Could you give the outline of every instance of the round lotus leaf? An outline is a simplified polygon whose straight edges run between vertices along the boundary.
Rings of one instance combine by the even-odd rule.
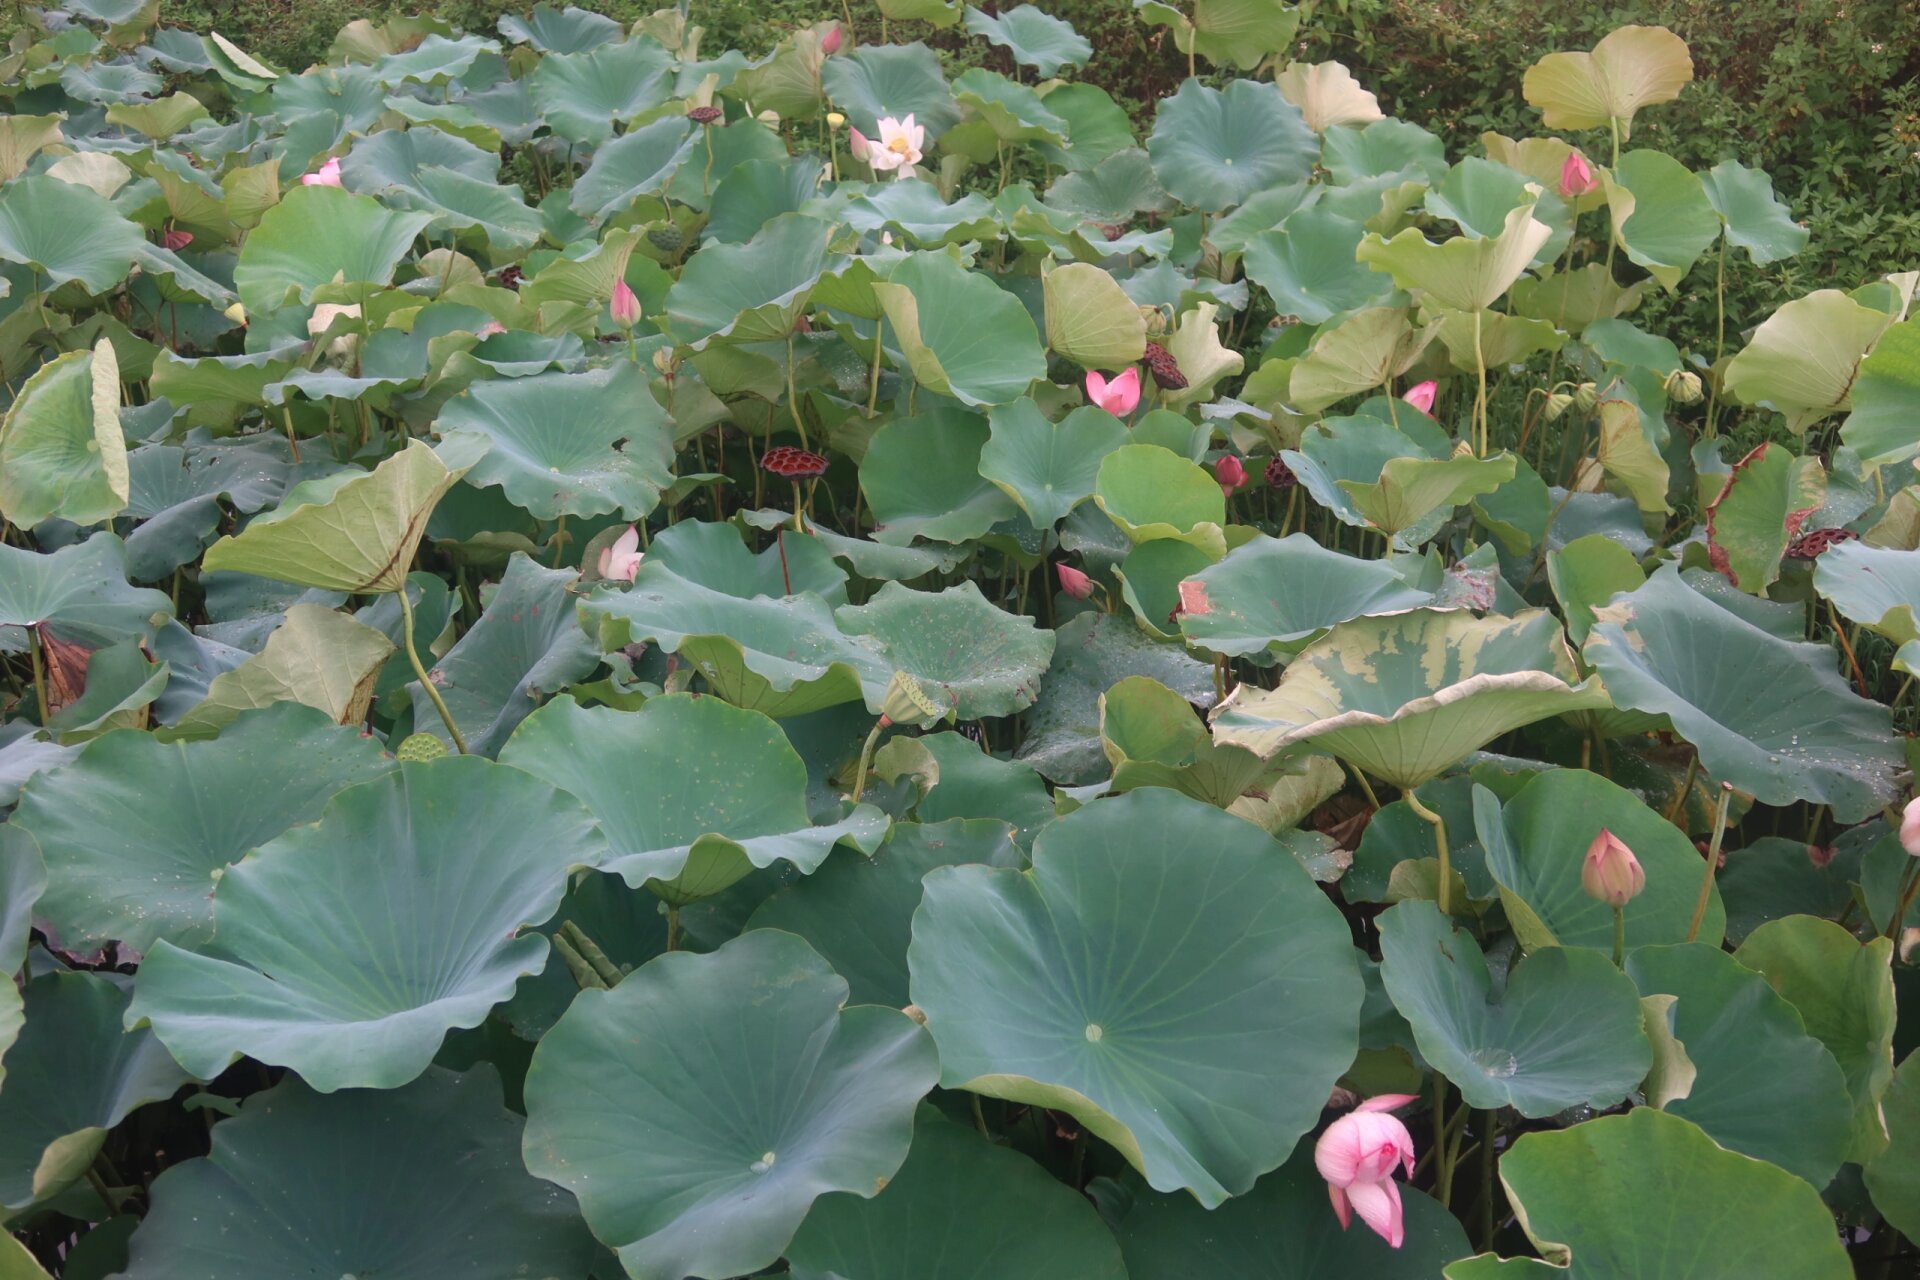
[[[1319,157],[1319,141],[1298,110],[1274,84],[1234,78],[1223,91],[1188,78],[1174,94],[1160,101],[1148,147],[1155,170],[1166,189],[1183,202],[1198,209],[1223,210],[1237,206],[1259,191],[1307,179]]]
[[[1067,22],[1051,16],[1033,4],[1021,4],[994,16],[972,7],[967,8],[964,18],[968,31],[1006,49],[1015,63],[1032,67],[1042,79],[1057,76],[1062,68],[1083,66],[1093,54],[1092,45]]]
[[[1702,773],[1777,806],[1799,800],[1829,804],[1839,823],[1859,822],[1895,797],[1894,775],[1903,760],[1885,707],[1859,698],[1839,674],[1831,647],[1779,639],[1692,589],[1671,565],[1655,573],[1643,586],[1599,608],[1583,652],[1602,677],[1617,708],[1668,715],[1676,731],[1698,749]]]
[[[1796,433],[1836,411],[1847,409],[1864,359],[1897,317],[1835,289],[1820,289],[1782,305],[1754,331],[1746,347],[1736,354],[1722,370],[1725,393],[1741,402],[1771,408],[1785,415],[1789,428]]]
[[[1215,559],[1225,553],[1226,500],[1218,481],[1196,464],[1158,445],[1126,444],[1108,454],[1100,464],[1094,490],[1095,503],[1137,544],[1164,539],[1178,540],[1210,552]]]
[[[1693,78],[1693,64],[1685,41],[1664,27],[1631,25],[1614,29],[1590,50],[1547,54],[1527,70],[1522,87],[1527,102],[1540,110],[1547,128],[1570,130],[1607,127],[1617,121],[1621,139],[1629,136],[1634,115],[1640,107],[1672,101]]]
[[[917,1113],[910,1157],[879,1196],[869,1199],[843,1194],[824,1197],[815,1205],[787,1252],[796,1280],[883,1280],[907,1275],[919,1280],[1124,1280],[1128,1273],[1114,1238],[1089,1202],[1020,1153],[997,1145],[923,1104]]]
[[[932,141],[960,121],[960,112],[948,86],[938,55],[918,41],[908,45],[864,44],[849,54],[828,59],[821,69],[821,83],[830,100],[846,114],[850,124],[870,138],[879,138],[879,119],[890,117],[901,121],[911,114]],[[901,0],[887,0],[896,6]]]
[[[1033,704],[1054,649],[1054,635],[1029,618],[995,607],[972,581],[938,592],[915,591],[898,583],[885,583],[866,605],[841,607],[835,615],[842,632],[868,644],[891,670],[911,676],[936,703],[962,721],[1015,714]],[[880,703],[869,691],[868,708],[878,711]]]
[[[657,195],[695,151],[691,127],[684,116],[675,115],[656,120],[598,148],[589,166],[571,188],[569,199],[573,212],[599,220],[624,210],[641,197]]]
[[[590,1227],[637,1280],[735,1276],[758,1271],[781,1256],[817,1198],[835,1190],[871,1198],[899,1171],[912,1141],[914,1108],[939,1078],[936,1050],[925,1030],[901,1012],[870,1006],[845,1007],[848,987],[803,940],[776,930],[754,930],[705,955],[671,952],[646,964],[611,990],[585,990],[540,1042],[527,1075],[524,1157],[530,1171],[572,1190]]]
[[[1729,245],[1746,249],[1755,265],[1767,265],[1798,254],[1808,243],[1809,231],[1793,220],[1790,210],[1778,200],[1769,177],[1763,170],[1749,168],[1732,159],[1722,161],[1700,177],[1707,197],[1719,217]]]
[[[45,275],[53,286],[77,280],[92,294],[106,294],[126,280],[132,261],[143,252],[146,243],[138,226],[121,215],[113,205],[92,190],[47,176],[27,176],[8,182],[5,206],[0,209],[0,260],[20,264]]]
[[[87,949],[114,939],[143,952],[161,938],[189,948],[205,945],[213,936],[215,889],[231,864],[290,828],[314,821],[333,794],[392,769],[375,741],[310,707],[283,702],[239,715],[216,739],[165,743],[144,731],[118,731],[93,740],[74,761],[30,780],[11,822],[35,835],[50,864],[47,892],[39,908],[70,948]]]
[[[1489,237],[1457,236],[1437,245],[1426,240],[1418,228],[1409,228],[1388,239],[1371,232],[1358,245],[1357,256],[1372,269],[1389,274],[1400,288],[1421,290],[1433,304],[1468,313],[1487,310],[1517,281],[1552,235],[1551,227],[1534,217],[1534,205],[1523,205],[1508,212],[1498,235]]]
[[[1397,1250],[1358,1221],[1343,1229],[1328,1202],[1327,1186],[1308,1151],[1301,1150],[1280,1169],[1263,1176],[1251,1191],[1209,1212],[1189,1196],[1151,1192],[1131,1176],[1119,1183],[1095,1183],[1095,1192],[1111,1209],[1130,1280],[1194,1280],[1195,1276],[1284,1277],[1288,1280],[1429,1280],[1447,1263],[1472,1252],[1461,1222],[1424,1192],[1403,1185],[1399,1191],[1404,1213],[1406,1239]]]
[[[534,106],[553,132],[569,142],[599,147],[615,134],[617,127],[664,103],[674,92],[675,65],[672,53],[653,39],[638,36],[621,41],[604,43],[579,52],[551,53],[541,59],[526,78]]]
[[[981,467],[991,467],[996,474],[1002,469],[987,459],[993,431],[979,415],[956,407],[942,407],[915,417],[890,420],[875,432],[860,463],[859,482],[873,515],[875,540],[904,546],[918,538],[963,544],[981,537],[1018,513],[1017,496],[1001,489]],[[1034,434],[1029,418],[1040,416],[1031,401],[1021,400],[995,411]]]
[[[295,187],[263,215],[259,225],[248,236],[234,268],[235,287],[248,311],[269,311],[290,302],[308,302],[316,288],[338,280],[350,285],[385,285],[391,283],[396,268],[417,237],[434,219],[431,213],[390,210],[371,197],[353,194],[340,187],[312,185]]]
[[[1920,447],[1908,427],[1920,410],[1920,315],[1889,328],[1858,366],[1856,377],[1850,387],[1851,412],[1841,428],[1841,440],[1859,453],[1867,464],[1876,467],[1910,458]]]
[[[1624,908],[1627,947],[1686,942],[1704,871],[1703,859],[1683,832],[1637,795],[1594,773],[1566,768],[1540,773],[1502,807],[1492,792],[1477,787],[1474,798],[1475,823],[1491,875],[1506,892],[1524,903],[1555,945],[1589,947],[1612,952],[1614,911],[1582,890],[1581,867],[1588,846],[1604,828],[1630,847],[1646,874],[1645,889]],[[1725,913],[1717,891],[1711,891],[1698,937],[1716,945],[1724,933]],[[1522,938],[1531,950],[1546,940]]]
[[[519,932],[548,918],[562,899],[569,870],[601,862],[607,846],[581,804],[537,778],[478,757],[463,756],[413,764],[337,794],[314,824],[289,830],[225,872],[214,897],[217,952],[196,953],[159,941],[143,962],[130,1024],[151,1023],[160,1039],[197,1074],[210,1080],[241,1055],[291,1068],[322,1093],[349,1087],[394,1088],[424,1072],[449,1029],[476,1027],[524,975],[539,972],[548,959],[546,939]]]
[[[1016,844],[1029,849],[1035,834],[1055,819],[1055,806],[1044,780],[1028,764],[1000,759],[984,751],[971,738],[949,731],[889,742],[876,757],[876,768],[884,778],[897,778],[901,772],[912,772],[919,792],[914,814],[921,823],[937,823],[956,818],[992,818],[1012,825]],[[882,767],[880,758],[899,751],[898,766]]]
[[[1544,1256],[1562,1260],[1560,1267],[1537,1266],[1534,1270],[1572,1280],[1682,1280],[1765,1275],[1810,1280],[1847,1280],[1855,1274],[1829,1212],[1814,1187],[1780,1168],[1722,1148],[1692,1123],[1652,1108],[1638,1108],[1626,1114],[1601,1117],[1563,1130],[1526,1133],[1500,1158],[1499,1173],[1524,1230]],[[1446,1267],[1446,1280],[1492,1280],[1512,1274],[1512,1265],[1487,1254]]]
[[[1300,10],[1279,0],[1194,0],[1191,19],[1175,6],[1156,0],[1137,0],[1134,7],[1149,24],[1170,26],[1178,50],[1207,58],[1217,67],[1233,67],[1246,72],[1254,68],[1269,54],[1287,49],[1299,25]]]
[[[502,1106],[500,1083],[491,1065],[457,1075],[436,1067],[404,1088],[319,1094],[292,1077],[244,1102],[238,1115],[214,1127],[211,1155],[175,1164],[153,1182],[152,1207],[131,1240],[126,1280],[257,1280],[269,1276],[390,1274],[434,1280],[482,1275],[577,1276],[586,1274],[594,1247],[569,1194],[528,1174],[520,1161],[521,1118]]]
[[[1920,1055],[1908,1054],[1883,1099],[1883,1112],[1890,1139],[1888,1146],[1866,1166],[1865,1180],[1876,1208],[1901,1232],[1920,1231]]]
[[[1049,528],[1095,491],[1099,467],[1106,456],[1129,442],[1126,426],[1106,410],[1090,405],[1074,410],[1057,424],[1050,422],[1032,400],[1021,400],[992,410],[990,437],[979,458],[979,473],[1017,503],[1036,528]]]
[[[1896,670],[1910,671],[1920,666],[1920,646],[1911,647],[1920,637],[1920,552],[1891,547],[1877,547],[1858,540],[1836,544],[1821,553],[1814,565],[1814,588],[1848,618],[1900,645],[1892,664]]]
[[[1506,732],[1561,713],[1607,706],[1607,694],[1592,680],[1575,685],[1577,673],[1554,616],[1531,609],[1516,616],[1478,618],[1467,612],[1419,609],[1395,615],[1343,622],[1298,655],[1272,691],[1243,683],[1213,714],[1216,737],[1268,755],[1308,750],[1330,753],[1402,788],[1418,786]]]
[[[1033,382],[1046,376],[1045,357],[1032,316],[1018,298],[986,275],[970,271],[945,254],[917,253],[895,267],[887,280],[873,285],[914,378],[929,389],[973,407],[1010,403],[1022,397]]]
[[[745,244],[708,243],[687,261],[665,299],[666,318],[676,339],[698,351],[713,343],[733,344],[785,341],[793,331],[826,265],[832,224],[798,214],[777,217]]]
[[[598,866],[637,887],[646,886],[671,903],[682,904],[715,894],[753,870],[784,858],[804,872],[814,871],[843,838],[870,852],[885,835],[886,817],[870,806],[860,806],[839,822],[815,828],[808,817],[806,768],[778,725],[761,713],[737,708],[711,696],[676,694],[652,698],[632,713],[605,707],[582,708],[570,696],[557,697],[527,718],[504,747],[500,759],[576,796],[596,817],[610,850]]]
[[[128,584],[126,547],[117,536],[105,532],[43,554],[0,543],[0,652],[25,653],[30,646],[25,628],[45,624],[60,638],[90,648],[102,648],[124,640],[151,641],[158,627],[172,617],[173,605],[165,593]]]
[[[1356,1049],[1362,986],[1347,926],[1299,864],[1250,823],[1165,789],[1151,788],[1090,804],[1041,831],[1030,872],[972,866],[929,872],[909,951],[912,995],[939,1044],[944,1085],[1068,1112],[1117,1148],[1160,1190],[1188,1189],[1208,1208],[1249,1190],[1260,1175],[1279,1166],[1319,1117],[1330,1085],[1350,1064]]]
[[[498,30],[510,41],[529,44],[544,53],[580,53],[623,38],[625,31],[620,23],[603,15],[571,6],[559,10],[543,2],[534,6],[530,14],[524,17],[514,13],[502,14],[497,23]]]
[[[0,973],[11,975],[18,972],[26,960],[33,924],[33,909],[45,887],[46,877],[44,862],[32,837],[22,828],[10,823],[0,825]],[[19,1034],[24,1016],[20,990],[11,981],[0,985],[0,1084],[4,1084],[6,1069],[5,1056]]]
[[[1321,546],[1303,532],[1278,539],[1260,535],[1229,552],[1225,558],[1194,575],[1211,607],[1206,613],[1182,612],[1177,621],[1188,642],[1228,656],[1290,655],[1332,626],[1357,617],[1389,614],[1426,604],[1432,596],[1411,586],[1385,561],[1365,561]]]
[[[1139,625],[1155,640],[1171,640],[1179,638],[1178,621],[1185,607],[1179,593],[1180,582],[1189,580],[1218,559],[1217,553],[1170,537],[1144,542],[1132,549],[1112,571],[1122,587],[1122,597]]]
[[[1698,175],[1662,151],[1638,150],[1624,154],[1612,172],[1602,171],[1601,178],[1618,242],[1630,260],[1648,269],[1666,288],[1673,289],[1721,234],[1721,222]]]
[[[1713,944],[1641,947],[1629,954],[1627,971],[1645,995],[1675,995],[1672,1028],[1697,1072],[1688,1096],[1667,1103],[1663,1109],[1697,1124],[1722,1146],[1779,1165],[1819,1188],[1827,1185],[1845,1158],[1851,1141],[1852,1107],[1845,1076],[1830,1051],[1806,1032],[1795,1008],[1770,989],[1764,979]]]
[[[6,1055],[5,1089],[0,1094],[0,1211],[18,1211],[45,1200],[81,1178],[90,1167],[111,1129],[142,1104],[168,1099],[190,1077],[149,1030],[122,1031],[129,996],[112,978],[88,972],[53,971],[32,979],[22,991],[26,1025]]]
[[[951,203],[944,202],[937,187],[925,181],[902,180],[871,188],[847,207],[845,218],[856,229],[867,232],[889,231],[903,236],[916,247],[930,249],[953,243],[993,239],[999,232],[998,214],[991,202],[979,193],[970,193]]]
[[[92,351],[70,351],[44,364],[29,377],[0,423],[0,512],[21,528],[31,528],[55,516],[82,525],[106,521],[126,508],[129,496],[128,456],[119,416],[120,378],[113,345],[103,338]]]
[[[1457,932],[1431,901],[1411,900],[1394,905],[1378,918],[1382,954],[1381,975],[1388,995],[1412,1028],[1422,1057],[1457,1086],[1467,1105],[1490,1110],[1508,1106],[1533,1119],[1586,1103],[1602,1109],[1620,1102],[1643,1081],[1652,1063],[1652,1051],[1644,1031],[1638,991],[1604,954],[1577,948],[1546,948],[1515,963],[1498,990],[1479,946],[1468,933]]]
[[[653,535],[646,562],[661,564],[680,576],[742,599],[812,593],[833,604],[845,603],[848,574],[837,565],[826,544],[816,536],[795,536],[790,527],[776,532],[773,544],[756,554],[748,549],[740,529],[730,524],[683,520]]]

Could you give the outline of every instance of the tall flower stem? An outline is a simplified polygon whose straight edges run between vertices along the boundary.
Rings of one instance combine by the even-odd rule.
[[[1476,421],[1476,455],[1485,457],[1488,445],[1487,398],[1486,368],[1482,342],[1483,309],[1474,312],[1474,349],[1476,365],[1477,387],[1475,415]]]
[[[467,754],[469,749],[441,695],[431,679],[419,656],[414,640],[414,614],[404,580],[398,594],[401,616],[403,645],[415,674],[441,718],[459,754]]]
[[[1711,895],[1721,849],[1727,825],[1727,816],[1733,789],[1730,783],[1722,782],[1703,879],[1685,940],[1690,943],[1697,939]]]
[[[1613,909],[1613,957],[1616,968],[1624,969],[1625,930],[1624,905],[1615,905]]]
[[[1450,855],[1443,817],[1431,810],[1422,802],[1413,788],[1409,787],[1403,791],[1403,797],[1414,812],[1433,827],[1438,857],[1439,871],[1437,890],[1437,904],[1443,915],[1450,915]]]
[[[851,795],[852,801],[857,804],[861,800],[877,741],[881,733],[892,723],[888,716],[882,715],[878,719],[863,744],[858,767]]]

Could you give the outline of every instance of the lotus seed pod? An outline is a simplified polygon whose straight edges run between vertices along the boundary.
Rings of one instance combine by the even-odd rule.
[[[1573,404],[1583,413],[1591,413],[1598,403],[1598,389],[1596,384],[1592,382],[1584,382],[1578,385],[1573,395]]]
[[[448,752],[447,745],[431,733],[417,732],[410,735],[401,742],[395,752],[396,758],[402,762],[426,762],[445,756]]]
[[[1675,404],[1690,405],[1697,403],[1703,398],[1702,382],[1698,374],[1685,370],[1678,370],[1666,379],[1665,390],[1668,396]]]
[[[1554,421],[1560,418],[1574,403],[1574,398],[1571,394],[1555,392],[1547,397],[1544,417],[1548,421]]]

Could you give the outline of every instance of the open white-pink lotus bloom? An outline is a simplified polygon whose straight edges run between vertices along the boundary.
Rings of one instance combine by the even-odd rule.
[[[316,172],[303,175],[300,180],[303,185],[321,185],[338,187],[342,186],[340,161],[337,157],[328,159]]]
[[[1388,1112],[1415,1100],[1413,1095],[1392,1094],[1371,1098],[1332,1123],[1315,1147],[1315,1165],[1328,1185],[1331,1202],[1343,1229],[1349,1226],[1352,1214],[1357,1212],[1364,1223],[1396,1249],[1404,1243],[1404,1214],[1394,1170],[1401,1165],[1410,1176],[1416,1164],[1412,1137],[1403,1123]]]
[[[645,556],[639,549],[639,535],[636,527],[631,525],[614,542],[601,550],[597,566],[600,576],[605,579],[633,582]]]
[[[899,176],[905,176],[922,160],[925,137],[925,128],[915,123],[914,115],[910,113],[903,120],[885,116],[879,120],[879,140],[875,143],[870,143],[867,161],[876,172],[899,171]]]

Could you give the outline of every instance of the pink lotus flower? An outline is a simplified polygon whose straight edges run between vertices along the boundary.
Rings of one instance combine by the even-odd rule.
[[[1247,483],[1247,473],[1240,457],[1229,455],[1218,460],[1214,467],[1215,477],[1225,495],[1229,496]]]
[[[865,163],[870,162],[872,147],[870,140],[855,127],[849,126],[849,143],[851,155],[855,160]]]
[[[614,324],[624,329],[631,329],[641,319],[641,306],[636,294],[624,280],[620,280],[615,283],[610,304],[610,315]]]
[[[1213,608],[1205,584],[1197,580],[1190,579],[1181,581],[1178,585],[1179,604],[1178,613],[1196,616],[1210,614]]]
[[[909,176],[913,166],[922,161],[925,138],[925,127],[915,123],[914,115],[910,112],[903,120],[885,116],[878,121],[880,136],[877,145],[869,144],[866,161],[876,172],[897,171],[897,177]]]
[[[1064,563],[1056,566],[1057,573],[1061,588],[1071,598],[1085,600],[1091,597],[1093,585],[1089,576],[1082,571]]]
[[[1903,817],[1899,830],[1899,840],[1904,850],[1911,856],[1920,857],[1920,796],[1908,803],[1903,812]]]
[[[1580,151],[1575,150],[1570,152],[1563,164],[1558,185],[1558,192],[1563,198],[1572,199],[1587,195],[1597,189],[1598,184],[1590,164]]]
[[[838,53],[842,46],[843,39],[840,27],[836,24],[822,39],[821,46],[823,53],[830,56]]]
[[[1402,397],[1403,401],[1425,414],[1430,414],[1437,395],[1437,382],[1429,380],[1410,388]]]
[[[506,327],[500,322],[496,320],[488,320],[475,334],[476,338],[481,340],[507,332]]]
[[[177,252],[192,243],[194,236],[192,232],[180,229],[170,229],[162,232],[162,244],[167,250]]]
[[[1315,1166],[1328,1184],[1331,1202],[1344,1231],[1356,1211],[1364,1223],[1396,1249],[1403,1245],[1405,1232],[1402,1201],[1392,1173],[1400,1165],[1410,1176],[1416,1164],[1413,1139],[1403,1123],[1388,1112],[1415,1100],[1414,1095],[1394,1094],[1371,1098],[1333,1122],[1320,1138],[1315,1149]]]
[[[1591,843],[1583,861],[1581,872],[1582,887],[1590,897],[1617,908],[1623,907],[1645,888],[1645,873],[1629,847],[1603,827]]]
[[[342,183],[339,158],[328,159],[316,172],[301,176],[302,185],[315,185],[341,187]]]
[[[1131,367],[1110,381],[1097,371],[1091,371],[1086,375],[1085,387],[1090,402],[1121,418],[1129,416],[1138,405],[1140,397],[1140,381],[1137,367]]]
[[[631,525],[614,542],[601,550],[597,566],[600,576],[605,579],[633,582],[645,555],[639,551],[639,535],[636,527]]]

